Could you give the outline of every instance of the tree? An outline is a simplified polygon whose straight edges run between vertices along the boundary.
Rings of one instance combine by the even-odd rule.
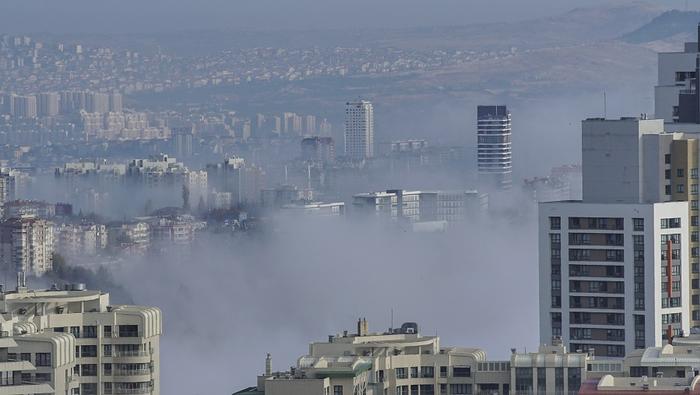
[[[205,213],[206,211],[206,205],[203,196],[200,196],[198,204],[198,213],[201,215]]]
[[[188,211],[190,211],[190,193],[189,188],[187,185],[183,185],[182,189],[183,209],[183,210]]]

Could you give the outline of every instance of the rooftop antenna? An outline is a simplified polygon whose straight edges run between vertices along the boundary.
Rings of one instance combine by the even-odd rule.
[[[603,94],[603,101],[604,119],[607,119],[607,98],[606,91],[604,91]]]
[[[390,332],[393,332],[394,320],[394,312],[393,308],[391,308],[390,313]]]

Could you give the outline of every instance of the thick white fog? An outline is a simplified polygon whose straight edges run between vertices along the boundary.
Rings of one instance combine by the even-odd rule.
[[[273,353],[274,369],[286,369],[305,353],[309,342],[352,328],[357,317],[367,317],[373,330],[384,331],[390,326],[390,310],[394,309],[395,325],[405,321],[418,321],[424,334],[439,334],[445,344],[484,347],[494,357],[506,357],[510,347],[531,347],[537,345],[537,287],[536,232],[532,206],[526,205],[524,216],[514,221],[488,220],[470,222],[465,228],[442,234],[413,233],[371,222],[356,222],[351,220],[287,221],[278,224],[278,232],[258,241],[245,238],[232,242],[228,239],[207,238],[189,255],[174,254],[131,265],[116,274],[135,300],[143,304],[160,306],[165,315],[165,332],[161,357],[163,392],[188,394],[225,393],[255,383],[256,374],[261,374],[265,353]]]

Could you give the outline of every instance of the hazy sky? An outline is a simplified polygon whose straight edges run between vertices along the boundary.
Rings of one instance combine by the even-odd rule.
[[[622,4],[629,0],[392,0],[355,0],[351,2],[336,0],[131,0],[109,1],[81,0],[3,0],[0,4],[0,24],[2,32],[101,32],[105,33],[227,28],[236,29],[287,29],[367,27],[393,27],[466,24],[470,23],[506,21],[560,13],[573,8],[604,4]],[[663,4],[682,7],[684,2],[676,0],[666,0]],[[690,1],[693,7],[698,0]]]

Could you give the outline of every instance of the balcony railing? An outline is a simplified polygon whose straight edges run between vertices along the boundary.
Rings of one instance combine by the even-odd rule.
[[[114,370],[112,371],[112,375],[117,376],[135,376],[150,375],[152,370],[148,369],[131,369],[129,370]]]
[[[111,356],[114,357],[143,357],[148,356],[151,354],[147,351],[139,350],[126,350],[122,351],[112,350]],[[109,355],[104,355],[107,356]]]

